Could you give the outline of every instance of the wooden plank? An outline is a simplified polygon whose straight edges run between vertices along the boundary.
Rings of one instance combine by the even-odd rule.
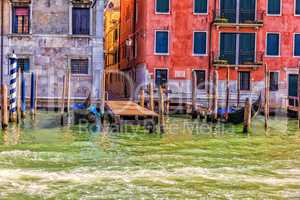
[[[158,117],[158,114],[152,111],[142,107],[134,102],[130,101],[108,101],[106,102],[106,106],[114,115],[125,116],[145,116]]]

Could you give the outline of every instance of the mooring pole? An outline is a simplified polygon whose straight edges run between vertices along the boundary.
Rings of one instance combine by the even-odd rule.
[[[64,118],[65,104],[66,88],[66,81],[67,83],[66,78],[66,77],[64,74],[63,79],[62,90],[61,105],[61,125],[64,125]]]
[[[17,123],[19,123],[21,118],[21,92],[22,94],[21,87],[22,82],[21,75],[21,70],[19,67],[17,74]]]
[[[166,96],[166,110],[165,108],[166,112],[165,110],[166,115],[169,115],[170,109],[170,101],[169,90],[169,86],[167,86],[167,88],[165,92]]]
[[[298,79],[298,90],[297,88],[298,92],[297,90],[298,94],[298,126],[300,129],[300,64],[299,62],[299,66]]]
[[[217,121],[218,107],[218,71],[216,70],[214,70],[213,78],[214,88],[213,93],[214,91],[213,96],[213,109],[212,118],[213,122],[216,122]]]
[[[270,83],[269,85],[270,77],[270,73],[267,68],[267,65],[265,64],[265,93],[264,110],[264,120],[265,118],[264,126],[266,131],[268,128],[269,112],[269,99]],[[298,83],[299,85],[299,80]]]
[[[238,71],[237,72],[237,108],[239,108],[240,104],[240,75]]]
[[[165,132],[164,127],[165,126],[164,122],[165,124],[164,119],[164,95],[162,86],[159,86],[159,111],[160,127],[160,133],[164,133]]]
[[[2,103],[1,101],[2,105],[1,113],[2,115],[2,129],[5,130],[7,129],[8,125],[8,90],[6,85],[4,84],[2,84],[1,93],[2,91]]]
[[[23,72],[22,71],[21,78],[21,118],[24,119],[25,119],[26,115],[26,80],[25,80]]]
[[[244,122],[243,131],[244,133],[248,133],[249,132],[249,128],[251,124],[251,99],[249,98],[247,98],[245,102],[244,115]]]
[[[13,122],[17,122],[17,58],[16,56],[13,51],[13,53],[9,59],[10,59],[10,121]]]
[[[30,104],[30,112],[32,117],[34,118],[35,112],[35,100],[36,96],[35,81],[36,78],[34,73],[32,71],[31,76],[31,89]]]
[[[143,87],[140,92],[140,105],[141,107],[145,107],[145,93]]]
[[[225,113],[225,118],[227,121],[228,117],[229,109],[229,104],[230,90],[229,86],[230,76],[230,70],[228,66],[227,68],[226,83],[226,98]]]
[[[152,81],[149,85],[149,88],[150,92],[149,90],[150,100],[150,110],[153,111],[154,111],[154,98],[153,89],[153,85]]]
[[[196,72],[194,69],[192,72],[192,119],[196,119],[198,117],[197,108],[197,77]]]
[[[37,110],[38,98],[38,79],[39,77],[37,73],[36,72],[35,83],[34,81],[35,89],[35,93],[34,106],[34,110],[35,110],[34,114],[36,115]]]
[[[68,70],[67,75],[68,76],[67,81],[67,111],[69,117],[70,111],[70,105],[71,89],[71,74],[70,70]]]

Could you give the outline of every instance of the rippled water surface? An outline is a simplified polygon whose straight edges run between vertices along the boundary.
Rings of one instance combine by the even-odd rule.
[[[57,114],[39,113],[35,122],[28,119],[17,127],[12,127],[6,132],[0,132],[0,199],[300,199],[300,131],[295,120],[288,120],[283,117],[272,118],[270,124],[272,128],[266,133],[263,128],[263,118],[259,117],[253,122],[251,134],[247,135],[242,134],[242,127],[218,124],[214,126],[197,121],[192,122],[187,117],[173,117],[168,120],[168,131],[165,135],[149,134],[140,129],[131,128],[125,134],[92,132],[90,128],[80,126],[60,127]]]

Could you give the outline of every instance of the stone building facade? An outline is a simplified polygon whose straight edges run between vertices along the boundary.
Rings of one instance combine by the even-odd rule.
[[[61,97],[62,91],[62,80],[68,69],[71,70],[72,75],[71,80],[71,96],[75,99],[80,99],[85,98],[90,92],[95,99],[101,97],[101,89],[103,65],[103,1],[81,0],[4,0],[4,56],[4,75],[5,81],[8,81],[8,71],[9,67],[8,56],[14,51],[18,58],[18,64],[23,70],[29,82],[29,75],[32,71],[38,75],[38,87],[37,96],[40,98],[51,99]],[[27,91],[29,96],[29,86]]]

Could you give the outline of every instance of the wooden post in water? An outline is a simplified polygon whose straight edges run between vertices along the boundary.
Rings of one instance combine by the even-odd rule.
[[[251,125],[251,108],[252,110],[251,106],[252,108],[251,103],[251,99],[247,98],[245,102],[244,115],[244,122],[243,131],[244,133],[248,133],[250,125]]]
[[[300,63],[297,65],[299,65],[298,80],[298,92],[297,90],[298,94],[298,126],[300,129]]]
[[[226,98],[225,113],[225,117],[226,121],[228,119],[229,105],[230,87],[229,89],[230,74],[230,70],[228,66],[227,68],[226,85]]]
[[[71,89],[71,72],[68,68],[67,75],[67,112],[69,118],[70,112],[70,105]]]
[[[165,126],[164,121],[164,95],[162,86],[160,86],[159,89],[159,111],[160,127],[160,133],[164,133],[165,132],[164,127]]]
[[[237,108],[239,108],[240,104],[240,75],[238,71],[237,72]]]
[[[66,87],[66,81],[67,83],[66,78],[66,77],[64,74],[63,78],[62,91],[61,106],[61,125],[65,124],[64,123],[64,119],[65,103]]]
[[[24,119],[25,119],[26,115],[26,80],[25,80],[23,72],[22,71],[21,78],[21,118]]]
[[[1,88],[2,96],[2,100],[1,104],[2,108],[1,110],[2,118],[2,129],[5,130],[7,129],[8,125],[8,90],[6,85],[4,83]]]
[[[154,98],[153,89],[153,85],[152,81],[149,85],[149,89],[150,101],[150,110],[153,111],[154,111]]]
[[[196,72],[194,69],[192,72],[192,119],[196,119],[198,117],[197,108],[197,77]]]
[[[214,70],[213,79],[214,88],[213,89],[213,101],[212,118],[213,122],[216,122],[217,121],[218,107],[218,71],[216,70]]]
[[[169,88],[168,86],[165,92],[166,96],[166,113],[165,111],[166,115],[169,115],[170,109],[170,101],[169,92]]]
[[[21,118],[21,81],[22,83],[20,68],[17,73],[17,123],[19,123]]]
[[[145,93],[143,88],[141,89],[140,98],[140,105],[141,107],[145,107]]]
[[[35,86],[35,93],[34,106],[34,110],[35,110],[34,114],[36,115],[37,110],[38,98],[38,75],[36,72],[35,84],[34,82]]]
[[[264,112],[264,120],[265,118],[264,126],[266,131],[268,128],[269,112],[269,97],[270,85],[269,80],[270,82],[270,73],[267,68],[267,66],[265,63],[265,91]],[[298,83],[299,85],[299,80]]]
[[[35,78],[36,78],[34,73],[32,71],[31,78],[31,89],[30,104],[30,109],[31,115],[34,119],[35,111],[35,101],[36,95],[35,91],[36,93],[35,84]]]

